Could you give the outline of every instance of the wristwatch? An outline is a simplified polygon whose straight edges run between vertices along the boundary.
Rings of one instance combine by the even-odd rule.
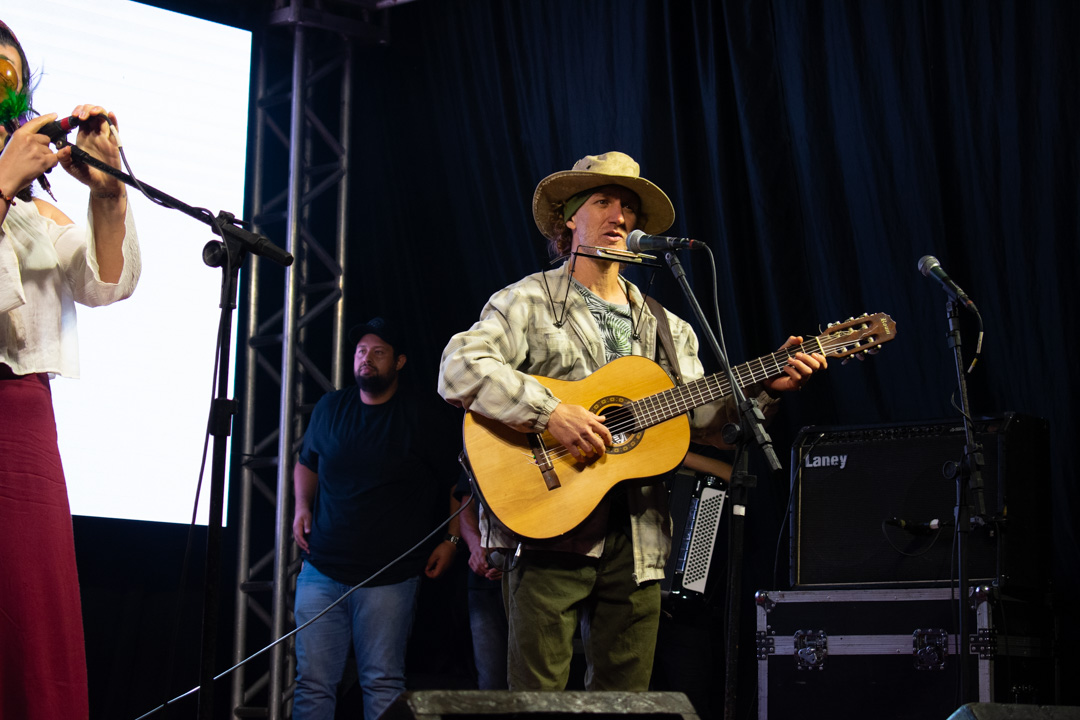
[[[449,542],[456,546],[460,545],[462,541],[461,537],[453,535],[454,534],[447,533],[443,539],[445,542]]]

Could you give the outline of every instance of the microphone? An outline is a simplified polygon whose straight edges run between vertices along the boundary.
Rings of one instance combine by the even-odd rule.
[[[893,517],[884,521],[884,524],[897,527],[913,535],[925,535],[938,530],[950,524],[949,522],[942,523],[937,517],[928,522],[911,522],[901,519]]]
[[[694,249],[706,247],[703,242],[687,238],[680,238],[646,234],[641,230],[632,230],[627,237],[627,248],[630,252],[637,253],[653,251],[664,251],[676,249]]]
[[[55,142],[60,138],[64,136],[74,128],[79,126],[82,121],[76,116],[67,116],[48,123],[39,128],[38,133],[48,136],[51,142]]]
[[[919,259],[918,268],[923,275],[937,280],[951,297],[973,313],[978,314],[978,310],[973,302],[963,290],[945,273],[936,257],[928,255]]]
[[[66,135],[72,129],[79,126],[82,121],[76,116],[68,116],[48,123],[39,128],[38,133],[48,136],[50,143],[57,144],[58,149],[67,144]],[[52,193],[51,185],[44,173],[37,178],[41,187],[56,201],[56,196]]]

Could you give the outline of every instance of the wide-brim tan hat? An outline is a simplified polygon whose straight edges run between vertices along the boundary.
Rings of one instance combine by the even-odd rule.
[[[571,170],[554,173],[541,180],[534,193],[533,202],[534,221],[544,237],[551,238],[560,233],[563,203],[575,195],[591,188],[607,185],[618,185],[628,188],[637,194],[641,202],[641,211],[647,218],[646,223],[638,228],[649,234],[659,234],[673,225],[675,215],[672,202],[660,188],[648,180],[641,177],[639,164],[629,156],[621,152],[608,152],[600,155],[588,156],[576,162]]]

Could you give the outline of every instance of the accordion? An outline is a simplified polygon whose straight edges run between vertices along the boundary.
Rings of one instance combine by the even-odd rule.
[[[691,602],[703,601],[707,590],[711,588],[710,579],[718,570],[719,562],[714,562],[720,525],[731,471],[730,465],[721,461],[689,453],[672,480],[670,507],[673,521],[673,547],[662,583],[663,598],[670,609]]]

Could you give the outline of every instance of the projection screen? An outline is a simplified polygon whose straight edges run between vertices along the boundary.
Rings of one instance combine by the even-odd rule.
[[[54,378],[52,384],[60,444],[73,514],[181,523],[191,522],[211,397],[222,272],[202,263],[202,247],[214,237],[208,226],[180,212],[155,205],[133,188],[128,188],[141,244],[142,275],[136,292],[129,300],[103,308],[78,307],[81,379]],[[126,156],[135,177],[192,206],[243,215],[251,46],[250,32],[124,0],[40,0],[18,4],[6,3],[0,15],[20,39],[38,84],[33,99],[38,112],[68,115],[78,103],[96,103],[116,113]],[[59,207],[78,224],[86,224],[88,192],[58,167],[49,176]],[[210,476],[208,454],[197,522],[206,523]]]

